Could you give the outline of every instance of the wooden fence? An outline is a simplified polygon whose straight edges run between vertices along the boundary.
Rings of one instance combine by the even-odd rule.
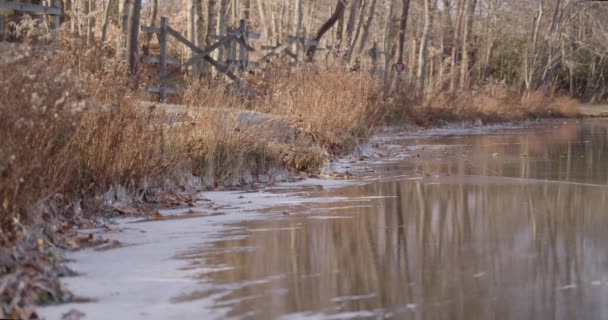
[[[250,32],[246,21],[241,19],[238,28],[228,28],[226,34],[214,35],[209,37],[217,42],[205,48],[199,47],[177,31],[170,27],[166,17],[162,17],[160,27],[141,26],[142,32],[150,34],[156,34],[160,48],[159,56],[142,56],[142,62],[156,64],[159,76],[159,85],[151,85],[146,87],[146,91],[158,93],[160,100],[166,99],[167,94],[177,93],[180,89],[178,86],[170,84],[173,79],[187,71],[189,67],[196,65],[203,61],[211,65],[220,74],[224,74],[234,85],[230,87],[229,93],[249,96],[257,94],[254,90],[248,90],[243,74],[247,71],[257,67],[273,58],[284,54],[291,58],[290,66],[300,66],[303,59],[303,55],[311,45],[317,46],[317,51],[328,50],[328,54],[334,50],[333,46],[328,44],[322,45],[317,41],[301,37],[289,36],[286,43],[276,42],[261,46],[261,57],[256,61],[249,61],[249,52],[257,51],[249,44],[250,40],[260,39],[260,34]],[[168,36],[173,37],[192,51],[195,55],[182,64],[179,60],[169,58],[168,47]],[[371,73],[378,73],[378,57],[385,52],[379,51],[375,41],[373,46],[368,53],[372,62]],[[217,50],[219,51],[217,60],[212,57],[212,53]],[[167,71],[168,65],[178,66],[172,71]]]
[[[258,65],[258,62],[248,61],[248,51],[255,51],[248,43],[249,39],[258,39],[261,34],[248,32],[247,22],[241,19],[239,28],[235,29],[228,29],[227,34],[212,36],[218,41],[206,48],[200,48],[178,32],[169,26],[168,21],[166,17],[162,17],[161,20],[160,28],[156,28],[147,26],[142,26],[142,32],[148,33],[157,34],[160,50],[159,57],[155,57],[145,56],[141,58],[143,62],[158,64],[158,69],[160,82],[158,86],[148,86],[146,91],[153,92],[158,92],[161,100],[166,99],[166,94],[177,92],[178,88],[174,86],[170,85],[170,81],[179,75],[187,71],[187,68],[199,63],[203,60],[207,62],[219,72],[223,74],[231,80],[239,84],[239,89],[243,94],[252,95],[256,93],[243,87],[243,79],[234,74],[233,70],[247,71],[250,68]],[[196,54],[184,63],[168,58],[167,36],[171,36],[186,46]],[[211,55],[211,53],[221,48],[228,49],[228,59],[224,62],[217,61]],[[167,65],[172,64],[179,66],[173,71],[167,74]],[[236,46],[238,46],[239,58],[235,60]]]

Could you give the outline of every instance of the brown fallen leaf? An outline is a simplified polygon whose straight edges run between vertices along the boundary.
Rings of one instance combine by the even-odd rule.
[[[98,251],[103,251],[112,249],[120,247],[124,246],[123,245],[120,241],[116,240],[109,240],[105,243],[100,245],[93,250]]]
[[[122,206],[114,208],[114,211],[118,213],[118,214],[129,215],[139,215],[141,214],[141,210],[138,209],[133,207],[124,205],[125,206]]]
[[[81,311],[76,309],[72,309],[67,312],[63,314],[61,319],[64,320],[79,320],[84,318],[86,314]]]
[[[151,218],[153,220],[165,220],[165,217],[160,214],[161,213],[157,211],[157,212],[154,213]]]

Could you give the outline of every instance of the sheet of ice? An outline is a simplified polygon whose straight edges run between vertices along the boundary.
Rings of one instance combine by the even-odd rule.
[[[298,183],[280,184],[273,188],[257,192],[222,191],[205,192],[200,195],[210,200],[192,208],[161,210],[161,215],[187,215],[188,210],[211,214],[221,212],[221,215],[205,215],[188,218],[138,222],[142,219],[128,218],[118,220],[114,230],[100,233],[105,238],[121,241],[123,247],[102,251],[90,249],[67,253],[68,266],[81,275],[60,279],[77,296],[96,300],[89,303],[72,303],[40,307],[39,314],[46,319],[61,319],[62,315],[75,308],[85,314],[84,319],[195,319],[204,315],[205,319],[224,319],[230,308],[213,305],[215,301],[222,293],[210,294],[205,298],[176,302],[174,298],[193,292],[204,292],[216,289],[198,280],[201,272],[216,272],[222,270],[215,268],[204,269],[196,268],[196,273],[187,265],[192,262],[174,257],[187,255],[189,250],[208,246],[214,241],[227,239],[226,232],[231,230],[231,223],[249,220],[267,218],[267,214],[260,213],[261,209],[281,205],[299,205],[309,202],[329,202],[349,199],[344,197],[301,197],[308,192],[284,192],[289,188],[302,189],[318,185],[320,190],[342,187],[360,182],[333,180],[309,179]],[[213,204],[212,208],[208,207],[209,202]]]

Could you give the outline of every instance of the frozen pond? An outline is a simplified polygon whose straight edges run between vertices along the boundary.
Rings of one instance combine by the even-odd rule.
[[[210,193],[205,195],[224,207],[226,215],[136,223],[121,222],[122,231],[107,235],[128,244],[122,248],[98,252],[90,250],[72,254],[72,267],[84,275],[64,280],[76,294],[96,298],[96,302],[45,307],[40,314],[54,320],[73,307],[85,313],[85,319],[132,318],[151,319],[185,318],[296,319],[604,319],[608,318],[608,130],[608,121],[599,120],[539,122],[520,128],[504,128],[500,130],[434,130],[413,134],[394,134],[382,138],[397,155],[393,161],[369,164],[371,179],[350,183],[309,181],[309,185],[284,187],[260,193]]]

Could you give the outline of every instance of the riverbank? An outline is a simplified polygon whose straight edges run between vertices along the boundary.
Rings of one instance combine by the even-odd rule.
[[[417,103],[402,97],[383,99],[374,79],[367,74],[350,72],[343,69],[293,72],[288,69],[261,75],[260,96],[251,99],[227,95],[224,87],[205,82],[191,83],[179,102],[189,106],[186,114],[176,115],[160,104],[141,104],[150,97],[132,88],[131,78],[126,76],[120,61],[98,61],[94,55],[75,62],[70,53],[51,55],[21,47],[5,46],[0,62],[0,73],[10,76],[2,80],[4,97],[0,104],[1,162],[0,196],[1,200],[0,266],[3,274],[1,290],[2,316],[32,317],[31,306],[37,303],[68,301],[74,298],[60,286],[57,276],[70,273],[62,267],[62,251],[98,245],[113,247],[121,244],[91,236],[81,231],[98,227],[112,229],[109,218],[120,216],[137,216],[162,220],[161,209],[193,206],[201,190],[255,190],[284,181],[293,181],[320,174],[331,160],[350,154],[362,156],[361,144],[370,138],[373,128],[387,124],[415,123],[440,125],[446,121],[461,119],[472,126],[479,126],[485,122],[541,116],[560,116],[564,105],[571,111],[572,100],[555,104],[553,98],[544,96],[518,102],[511,92],[490,97],[464,95],[453,104],[444,96],[444,102]],[[508,113],[510,103],[516,103],[518,111],[528,105],[533,107],[529,113]],[[350,177],[352,172],[341,172],[330,173],[336,178]],[[495,101],[493,108],[483,108],[488,101]],[[431,112],[437,105],[443,105],[440,112]],[[14,92],[29,92],[30,96],[15,95]],[[451,107],[459,112],[444,115]]]
[[[386,182],[413,179],[447,179],[450,169],[444,165],[452,159],[465,160],[466,166],[479,170],[489,158],[493,162],[512,161],[511,144],[493,144],[491,151],[479,154],[466,145],[448,143],[452,138],[473,137],[490,141],[501,136],[517,138],[516,132],[539,131],[539,147],[545,138],[569,141],[578,120],[558,120],[478,127],[467,126],[411,131],[400,131],[396,128],[388,128],[376,134],[356,155],[334,160],[323,180],[314,178],[292,183],[280,183],[260,190],[220,191],[203,192],[191,208],[159,210],[163,218],[157,219],[125,218],[117,220],[110,230],[102,228],[86,232],[120,242],[122,247],[99,251],[92,249],[69,253],[70,267],[79,272],[80,276],[61,279],[68,288],[83,298],[96,299],[89,303],[73,303],[40,308],[40,314],[50,319],[58,318],[74,309],[85,314],[85,319],[100,319],[108,316],[135,319],[163,319],[169,317],[194,317],[204,309],[210,318],[224,318],[230,310],[229,303],[223,308],[215,302],[229,300],[227,293],[238,289],[205,283],[199,279],[231,270],[229,266],[206,265],[205,258],[197,258],[197,250],[214,247],[214,243],[230,241],[237,243],[244,237],[243,231],[234,224],[255,224],[259,221],[288,218],[292,215],[310,216],[317,219],[333,219],[319,210],[306,210],[325,203],[327,207],[354,210],[377,198],[371,194],[355,198],[349,193],[340,192],[341,188],[350,188],[380,181]],[[533,157],[534,147],[528,147],[527,155],[517,154],[519,160]],[[555,136],[556,129],[543,133],[544,128],[564,128],[563,136]],[[255,228],[244,233],[249,234],[265,231]],[[255,283],[242,283],[244,288]],[[269,278],[255,281],[273,281]]]

